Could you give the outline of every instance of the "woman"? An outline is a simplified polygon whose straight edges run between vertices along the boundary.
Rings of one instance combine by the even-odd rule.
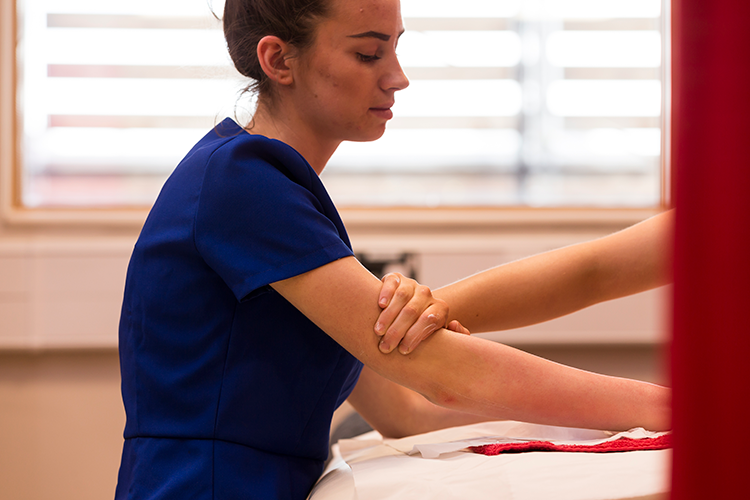
[[[257,81],[258,107],[246,130],[229,119],[216,126],[191,150],[166,183],[143,228],[129,265],[120,328],[121,385],[128,420],[116,498],[304,498],[321,472],[327,453],[328,430],[333,410],[348,397],[364,417],[385,434],[396,435],[495,418],[617,430],[640,426],[657,430],[669,427],[669,390],[654,385],[592,374],[558,365],[494,343],[439,328],[414,351],[416,340],[452,319],[477,330],[533,320],[533,313],[490,303],[513,297],[497,279],[523,284],[523,277],[494,270],[442,290],[438,298],[408,280],[379,282],[354,259],[343,225],[318,176],[342,140],[375,140],[383,134],[395,93],[409,85],[396,58],[395,48],[403,29],[398,0],[227,0],[224,19],[228,49],[238,70]],[[524,293],[528,300],[560,293],[530,280]],[[403,335],[407,356],[393,351]],[[357,383],[362,364],[368,367]]]

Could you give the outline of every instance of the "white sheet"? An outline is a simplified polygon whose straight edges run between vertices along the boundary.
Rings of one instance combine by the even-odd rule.
[[[397,440],[384,439],[374,431],[353,440],[341,440],[335,448],[335,457],[326,472],[310,494],[309,500],[374,500],[427,499],[444,500],[478,498],[522,500],[536,500],[553,498],[557,500],[612,500],[640,498],[667,498],[671,450],[643,451],[605,454],[540,452],[486,456],[460,451],[468,445],[486,444],[503,440],[545,440],[560,443],[593,444],[615,438],[612,433],[510,422],[492,422],[448,429]],[[631,432],[628,437],[646,437],[658,435],[638,429]]]

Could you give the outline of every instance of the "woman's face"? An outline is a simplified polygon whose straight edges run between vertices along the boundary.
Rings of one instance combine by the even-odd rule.
[[[331,0],[331,16],[319,23],[313,45],[300,55],[298,70],[295,74],[295,105],[305,125],[323,140],[371,141],[380,137],[384,132],[386,122],[391,118],[395,92],[407,87],[409,83],[397,60],[396,49],[399,37],[403,31],[399,0]]]

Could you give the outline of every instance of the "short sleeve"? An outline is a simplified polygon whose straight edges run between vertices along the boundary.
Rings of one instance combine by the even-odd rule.
[[[246,134],[229,141],[216,150],[209,160],[202,185],[195,223],[196,247],[205,261],[228,285],[239,301],[259,287],[306,272],[343,257],[353,255],[340,218],[315,172],[295,150],[280,142]]]

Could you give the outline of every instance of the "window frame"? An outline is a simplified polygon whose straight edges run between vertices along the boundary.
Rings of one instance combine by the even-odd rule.
[[[403,207],[341,208],[340,212],[349,229],[369,233],[373,231],[402,232],[406,229],[421,229],[428,232],[453,227],[462,232],[471,229],[482,231],[503,226],[546,226],[615,225],[635,223],[670,207],[669,128],[670,115],[669,66],[670,15],[668,9],[662,17],[665,37],[662,71],[663,84],[662,107],[662,157],[661,164],[662,190],[660,204],[649,208],[609,208],[605,207],[561,208],[538,208],[519,206],[497,207],[467,207],[439,208]],[[17,105],[18,75],[16,60],[19,33],[16,0],[0,0],[0,216],[6,224],[16,227],[60,226],[115,227],[132,230],[142,225],[151,207],[115,208],[88,207],[84,208],[35,208],[23,206],[21,202],[21,119]]]

